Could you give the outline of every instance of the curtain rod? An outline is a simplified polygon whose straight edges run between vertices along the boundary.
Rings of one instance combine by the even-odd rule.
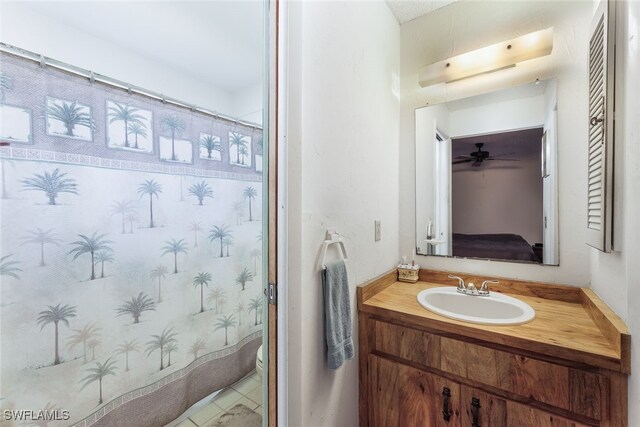
[[[49,66],[78,75],[88,79],[92,83],[96,81],[112,86],[126,90],[130,93],[135,93],[158,100],[162,102],[189,109],[193,112],[197,112],[214,117],[214,119],[219,119],[234,123],[234,124],[262,130],[262,126],[256,123],[237,119],[190,104],[134,85],[128,84],[122,81],[112,78],[69,64],[20,48],[0,42],[0,51],[31,60],[38,63],[43,67]]]

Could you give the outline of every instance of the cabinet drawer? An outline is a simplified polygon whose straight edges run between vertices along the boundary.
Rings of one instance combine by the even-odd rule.
[[[606,410],[603,406],[604,398],[608,385],[607,378],[599,374],[576,369],[453,339],[406,327],[381,321],[375,319],[374,349],[378,351],[480,383],[494,387],[529,400],[533,400],[560,408],[592,419],[599,420],[606,416]]]

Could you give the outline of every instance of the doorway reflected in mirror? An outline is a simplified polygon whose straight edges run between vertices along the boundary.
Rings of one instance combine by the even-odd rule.
[[[420,255],[447,256],[558,265],[557,224],[557,185],[556,80],[545,80],[485,94],[416,109],[416,249]]]

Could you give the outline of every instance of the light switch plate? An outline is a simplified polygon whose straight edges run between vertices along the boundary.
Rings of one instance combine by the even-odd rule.
[[[380,241],[381,239],[381,222],[380,220],[376,220],[374,221],[375,233],[375,241]]]

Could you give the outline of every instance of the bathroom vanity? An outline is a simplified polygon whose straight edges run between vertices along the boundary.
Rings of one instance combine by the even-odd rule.
[[[446,285],[456,286],[457,281],[448,277],[448,273],[425,270],[420,271],[420,281],[414,284],[398,282],[395,270],[358,288],[359,348],[359,406],[360,426],[543,427],[598,426],[627,427],[627,379],[630,372],[630,337],[625,324],[589,289],[497,278],[500,284],[492,284],[491,291],[511,295],[535,308],[536,316],[530,323],[514,326],[492,326],[468,323],[443,317],[424,308],[416,300],[421,290]],[[494,278],[457,274],[469,282],[480,283]]]

